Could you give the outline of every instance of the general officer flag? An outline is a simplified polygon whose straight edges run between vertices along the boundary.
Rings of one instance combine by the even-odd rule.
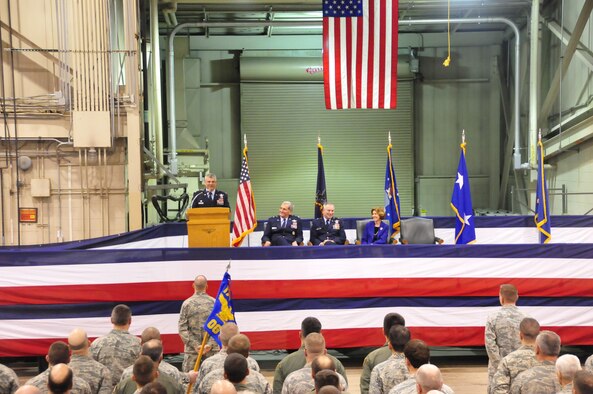
[[[219,338],[221,328],[224,323],[229,322],[236,323],[235,319],[230,286],[231,284],[231,277],[227,270],[224,275],[219,288],[212,311],[204,325],[204,330],[217,342],[219,346],[223,346]]]
[[[390,142],[387,148],[387,158],[385,178],[384,198],[384,202],[386,217],[389,221],[390,225],[390,233],[398,232],[401,222],[400,211],[400,200],[396,182],[396,179],[392,161],[392,146]]]
[[[474,243],[476,239],[475,234],[474,220],[469,178],[465,159],[466,145],[465,141],[460,145],[461,149],[456,179],[451,200],[451,207],[456,214],[455,239],[455,244],[465,244]]]
[[[327,201],[327,195],[325,178],[323,158],[323,147],[319,142],[317,146],[318,158],[318,166],[317,179],[315,199],[315,203],[314,218],[322,218],[322,210],[324,205]]]
[[[535,216],[534,218],[536,226],[539,232],[539,243],[548,243],[551,239],[551,224],[549,215],[548,194],[545,175],[543,159],[544,156],[543,145],[540,137],[538,140],[538,148],[537,152],[538,160],[538,171],[537,182],[536,201]]]

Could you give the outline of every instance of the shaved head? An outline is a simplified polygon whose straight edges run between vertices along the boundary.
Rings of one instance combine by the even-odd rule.
[[[422,390],[425,392],[432,390],[440,390],[443,384],[441,372],[437,366],[430,364],[423,364],[417,371],[416,376],[416,380],[417,384],[421,386]]]
[[[207,288],[207,281],[206,277],[202,275],[198,275],[194,280],[193,284],[194,288],[197,292],[202,292],[206,290]]]
[[[41,392],[37,387],[30,385],[23,385],[25,386],[21,386],[14,394],[41,394]]]
[[[73,371],[65,364],[61,363],[51,367],[49,372],[48,381],[48,387],[50,392],[55,394],[59,394],[66,393],[72,388],[73,382]]]
[[[219,380],[214,383],[211,388],[210,394],[236,394],[237,392],[233,384],[227,380]]]
[[[88,347],[88,339],[87,334],[84,330],[80,328],[76,328],[69,334],[68,339],[68,343],[73,353],[77,351],[83,350]]]
[[[220,333],[219,338],[224,346],[227,346],[231,337],[239,334],[239,330],[238,326],[234,323],[230,322],[227,322],[222,325]]]

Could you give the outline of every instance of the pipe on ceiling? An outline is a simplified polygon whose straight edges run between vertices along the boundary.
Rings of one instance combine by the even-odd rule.
[[[177,167],[175,102],[174,51],[174,39],[177,33],[184,28],[231,27],[280,27],[303,26],[319,26],[321,21],[302,21],[298,22],[286,21],[255,21],[253,22],[200,22],[184,23],[176,26],[169,35],[168,40],[168,79],[169,97],[168,116],[170,121],[169,126],[169,134],[171,166],[172,174],[176,174]],[[399,25],[421,25],[451,23],[460,24],[471,24],[502,23],[508,25],[515,32],[515,63],[514,78],[515,82],[514,97],[514,107],[515,115],[514,120],[515,144],[513,156],[514,168],[518,170],[521,166],[520,139],[519,114],[519,99],[520,95],[519,86],[520,44],[520,33],[516,24],[507,18],[499,17],[491,17],[489,18],[462,18],[440,19],[425,19],[400,21]]]

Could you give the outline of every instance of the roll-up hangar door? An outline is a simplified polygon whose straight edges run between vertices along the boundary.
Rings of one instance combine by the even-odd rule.
[[[321,58],[246,57],[241,58],[241,113],[242,133],[247,136],[249,152],[249,167],[256,203],[258,220],[265,219],[276,214],[282,201],[289,200],[295,204],[295,214],[303,218],[313,218],[317,171],[317,139],[319,135],[324,149],[324,161],[328,200],[336,205],[336,217],[370,217],[370,208],[384,205],[384,190],[388,137],[390,130],[393,148],[393,157],[403,217],[411,215],[414,201],[413,81],[406,62],[398,66],[397,110],[353,110],[331,111],[325,109]]]

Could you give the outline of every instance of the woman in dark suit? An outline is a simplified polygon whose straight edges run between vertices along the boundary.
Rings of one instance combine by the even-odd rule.
[[[389,231],[389,226],[381,221],[385,218],[384,208],[380,207],[371,209],[371,215],[372,219],[365,227],[363,235],[361,240],[361,244],[387,244],[388,235]]]

